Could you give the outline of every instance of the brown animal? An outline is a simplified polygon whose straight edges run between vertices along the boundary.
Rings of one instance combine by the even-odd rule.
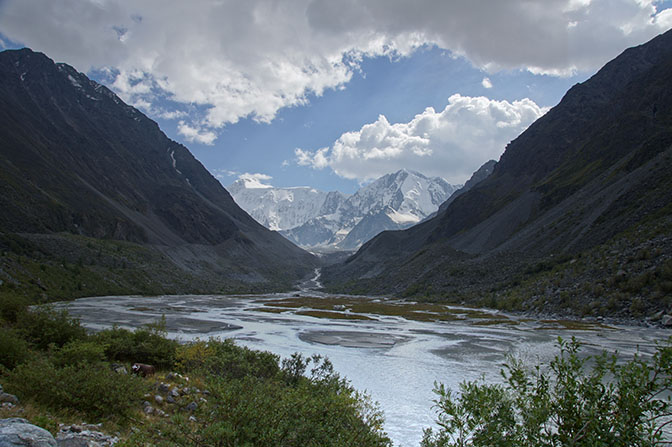
[[[155,367],[151,365],[144,364],[138,363],[134,363],[132,366],[132,372],[143,377],[151,376],[155,374]]]

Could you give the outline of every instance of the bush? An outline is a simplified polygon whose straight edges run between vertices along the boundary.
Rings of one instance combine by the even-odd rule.
[[[442,385],[436,386],[439,430],[426,429],[422,443],[422,447],[515,446],[525,447],[586,446],[654,446],[662,440],[662,429],[667,423],[672,404],[669,399],[663,397],[672,390],[672,346],[660,348],[650,363],[637,356],[628,363],[618,365],[615,355],[579,358],[579,345],[574,339],[569,343],[559,340],[560,352],[550,364],[547,372],[538,365],[532,372],[516,361],[509,361],[503,373],[504,384],[462,383],[460,395],[455,396]],[[585,367],[587,362],[593,365],[589,368]]]
[[[122,416],[130,416],[137,408],[145,392],[149,391],[143,380],[133,375],[118,374],[112,371],[106,363],[71,365],[60,368],[43,357],[18,366],[6,376],[6,387],[8,391],[17,395],[22,401],[29,400],[50,410],[63,410],[80,414],[88,418],[110,418]]]
[[[207,384],[210,394],[207,401],[200,404],[195,415],[197,421],[189,421],[186,414],[176,414],[170,422],[160,422],[151,429],[134,436],[126,445],[131,446],[149,445],[164,446],[220,446],[225,445],[271,447],[297,446],[310,447],[377,447],[390,446],[390,441],[382,431],[382,416],[367,398],[357,393],[332,370],[330,362],[314,357],[308,360],[296,354],[286,365],[287,369],[280,371],[276,362],[274,368],[265,368],[272,357],[269,353],[257,353],[261,357],[253,357],[254,351],[238,347],[229,342],[221,342],[210,340],[209,344],[219,349],[219,366],[236,357],[248,366],[243,369],[254,372],[240,376],[226,369],[227,374],[209,377]],[[314,367],[307,378],[303,373],[312,361]],[[269,376],[271,369],[276,373]]]
[[[46,350],[51,344],[61,347],[67,343],[74,340],[83,340],[87,336],[85,328],[81,326],[78,320],[71,318],[65,310],[58,311],[48,306],[41,306],[19,314],[16,325],[17,330],[31,343],[39,349]]]
[[[81,365],[88,368],[88,365],[102,363],[105,359],[105,346],[93,341],[82,341],[76,340],[67,343],[60,349],[55,352],[53,356],[53,360],[54,364],[61,367],[66,366],[72,366]]]
[[[231,340],[222,341],[217,339],[211,339],[207,342],[197,341],[178,348],[178,363],[184,372],[194,371],[229,379],[240,379],[247,376],[258,378],[268,378],[275,377],[280,370],[278,364],[279,358],[274,354],[238,346]]]
[[[30,357],[30,353],[28,343],[19,336],[15,331],[8,329],[0,328],[0,365],[4,366],[5,368],[12,369],[19,364],[25,361]]]
[[[133,331],[119,328],[115,328],[103,331],[95,335],[95,341],[105,346],[105,354],[109,360],[147,363],[162,368],[169,368],[173,366],[177,349],[179,345],[177,341],[166,338],[163,324],[159,324]]]
[[[0,292],[0,318],[1,318],[10,323],[15,323],[19,315],[27,309],[29,303],[28,298],[8,291]]]

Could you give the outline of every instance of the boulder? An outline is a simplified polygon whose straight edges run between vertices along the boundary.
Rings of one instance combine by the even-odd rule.
[[[111,365],[111,369],[115,372],[119,374],[128,374],[128,370],[126,368],[123,364],[116,363],[112,363]]]
[[[14,395],[0,391],[0,403],[9,403],[14,404],[14,405],[19,403],[19,399]]]
[[[194,412],[192,411],[194,411],[198,408],[198,404],[195,402],[191,402],[186,406],[186,410]]]
[[[662,316],[661,323],[664,327],[668,327],[672,326],[672,315],[667,315],[667,314]]]
[[[57,443],[54,437],[46,430],[32,424],[25,419],[19,418],[0,419],[0,447],[57,447]]]
[[[85,426],[74,425],[70,426],[65,425],[61,427],[58,435],[56,439],[58,447],[107,447],[115,445],[120,440],[114,436],[110,436],[98,431],[98,426],[86,424]]]

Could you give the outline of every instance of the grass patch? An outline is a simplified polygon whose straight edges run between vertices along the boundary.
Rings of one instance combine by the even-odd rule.
[[[309,316],[317,318],[321,318],[343,320],[375,320],[369,316],[349,313],[337,312],[324,311],[316,310],[307,310],[305,311],[297,311],[296,314],[299,315]]]

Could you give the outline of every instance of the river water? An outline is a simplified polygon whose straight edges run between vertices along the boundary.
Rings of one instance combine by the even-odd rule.
[[[476,311],[464,308],[432,305],[417,305],[418,310],[406,303],[376,298],[336,296],[307,291],[261,296],[233,296],[199,295],[146,297],[134,296],[118,296],[85,298],[62,304],[87,327],[96,330],[110,327],[115,324],[121,327],[136,328],[165,316],[169,335],[184,340],[213,337],[232,338],[242,345],[273,352],[283,357],[299,352],[306,355],[319,354],[327,356],[341,375],[347,377],[359,391],[366,390],[384,411],[387,431],[396,446],[418,446],[424,427],[434,426],[433,387],[437,380],[456,390],[460,381],[482,379],[498,382],[500,368],[509,354],[533,361],[548,361],[556,352],[557,336],[568,339],[574,336],[585,344],[584,352],[618,351],[625,359],[637,352],[648,355],[654,352],[656,342],[666,340],[670,332],[661,329],[621,326],[610,326],[536,320],[486,311]]]

